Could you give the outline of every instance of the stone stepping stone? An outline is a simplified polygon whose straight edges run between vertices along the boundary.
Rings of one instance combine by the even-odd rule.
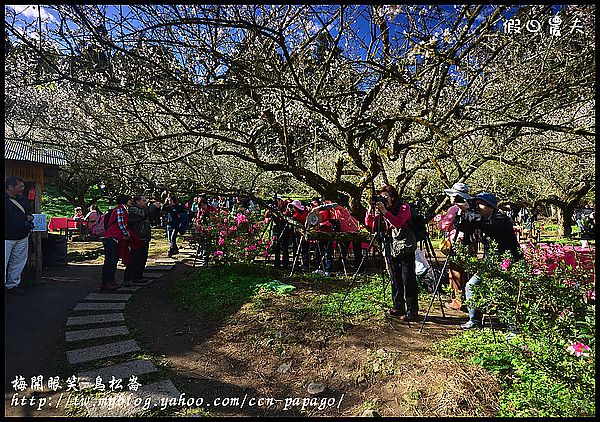
[[[156,279],[159,278],[163,277],[164,274],[162,273],[153,272],[149,272],[147,273],[143,273],[143,277],[146,278]]]
[[[145,271],[166,271],[171,269],[175,267],[175,265],[173,264],[171,265],[157,265],[147,266],[145,267]]]
[[[135,285],[121,287],[119,290],[121,292],[134,292],[138,290],[143,286],[147,284],[141,284],[136,283]]]
[[[93,329],[81,330],[73,331],[69,331],[65,333],[65,340],[69,342],[101,338],[122,335],[128,335],[129,332],[126,326],[116,326],[112,327]]]
[[[92,361],[103,359],[108,357],[112,357],[126,354],[132,352],[140,351],[141,350],[137,343],[133,340],[126,340],[117,342],[73,350],[71,351],[67,351],[67,360],[70,365],[75,364]]]
[[[161,258],[163,259],[158,259],[154,260],[154,263],[157,264],[175,264],[179,261],[175,259]]]
[[[104,416],[113,417],[117,416],[126,417],[130,417],[145,410],[143,405],[148,398],[150,403],[151,408],[161,406],[161,400],[167,400],[173,398],[178,399],[181,394],[174,385],[170,379],[142,386],[136,391],[126,391],[114,393],[110,397],[113,401],[114,407],[109,406],[106,397],[104,402],[100,399],[95,399],[91,401],[85,406],[89,417],[99,417]],[[127,384],[124,379],[125,389]]]
[[[126,303],[122,302],[110,303],[112,302],[106,303],[91,303],[80,303],[76,305],[73,311],[85,311],[108,310],[125,310]]]
[[[105,384],[114,377],[117,379],[123,379],[123,387],[126,388],[128,381],[132,375],[138,376],[144,374],[152,373],[158,371],[152,361],[145,359],[139,359],[131,361],[100,368],[94,370],[78,373],[77,376],[80,389],[93,387],[96,381],[96,377],[100,376]]]
[[[97,293],[91,293],[83,299],[85,300],[94,301],[98,300],[102,301],[106,300],[107,301],[126,301],[130,299],[132,295],[130,294],[119,294]]]
[[[112,313],[110,314],[103,314],[93,315],[74,317],[68,317],[67,319],[66,326],[80,325],[95,324],[111,322],[120,322],[125,321],[123,313]]]

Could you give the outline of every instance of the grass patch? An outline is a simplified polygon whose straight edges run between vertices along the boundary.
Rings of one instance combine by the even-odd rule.
[[[391,306],[392,303],[389,285],[384,295],[383,283],[381,275],[377,274],[364,279],[355,281],[354,286],[349,290],[345,289],[324,295],[320,295],[313,299],[313,304],[318,306],[321,314],[327,316],[337,316],[340,312],[340,306],[342,306],[341,311],[344,315],[365,319],[373,315],[381,312],[382,308]]]
[[[278,273],[269,268],[255,264],[237,265],[207,268],[200,268],[175,285],[170,294],[170,299],[178,306],[179,310],[188,311],[195,315],[215,319],[238,308],[252,298],[260,289],[260,284],[267,283],[276,279]]]
[[[55,186],[47,184],[44,188],[42,195],[43,200],[41,208],[43,213],[48,215],[51,217],[72,217],[74,214],[74,205],[69,202],[65,197],[61,195],[59,189]],[[108,200],[104,198],[102,198],[95,202],[103,212],[115,206],[114,202]],[[83,210],[85,215],[90,210]],[[88,195],[85,199],[89,199]]]
[[[523,349],[535,350],[535,343],[520,336],[517,341],[505,341],[502,337],[495,343],[491,329],[468,331],[433,345],[439,355],[471,365],[479,365],[495,374],[502,388],[499,405],[500,409],[498,416],[503,417],[570,417],[593,416],[595,412],[594,397],[582,389],[574,388],[550,373],[537,363],[543,357],[527,358],[523,353]],[[536,354],[544,354],[538,346]]]

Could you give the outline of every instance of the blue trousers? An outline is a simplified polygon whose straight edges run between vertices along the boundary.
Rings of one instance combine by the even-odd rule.
[[[473,294],[473,287],[481,283],[481,280],[476,273],[469,280],[466,284],[465,291],[465,296],[467,303],[472,298]],[[467,306],[470,321],[474,322],[480,325],[482,324],[483,315],[481,311],[471,307]]]
[[[170,244],[169,255],[174,255],[179,253],[179,252],[176,241],[177,240],[178,230],[174,228],[168,227],[167,230],[168,239]]]
[[[115,239],[109,238],[104,238],[104,255],[105,253],[104,262],[102,268],[102,284],[109,284],[115,282],[115,275],[119,258],[119,247],[118,243]]]

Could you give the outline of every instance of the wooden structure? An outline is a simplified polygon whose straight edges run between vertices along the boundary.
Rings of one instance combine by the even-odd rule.
[[[42,191],[45,183],[52,182],[58,171],[59,166],[67,164],[63,153],[53,148],[49,148],[38,142],[18,139],[5,138],[5,178],[9,176],[17,176],[22,178],[26,184],[24,194],[31,202],[34,213],[41,213]],[[28,272],[33,275],[34,282],[40,282],[42,277],[42,237],[47,236],[47,232],[34,232],[30,237],[30,244],[28,261],[24,272]]]

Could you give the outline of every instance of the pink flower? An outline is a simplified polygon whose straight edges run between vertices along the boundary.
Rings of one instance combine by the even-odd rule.
[[[222,230],[219,232],[219,235],[223,237],[227,235],[227,232]]]
[[[269,254],[267,250],[266,250],[264,251],[263,251],[262,255],[264,256],[262,257],[266,257],[265,258],[269,256]]]
[[[218,250],[214,252],[214,257],[218,257],[223,256],[223,251],[219,250]]]
[[[503,271],[507,271],[511,263],[510,259],[505,259],[501,265],[501,267]]]
[[[587,292],[587,296],[588,300],[592,300],[595,301],[595,289],[592,289]]]
[[[231,226],[230,228],[229,226],[229,231],[232,232],[237,230],[237,227],[235,226]]]
[[[238,213],[235,219],[238,225],[239,225],[247,221],[246,215],[241,213]]]
[[[533,271],[534,276],[535,275],[539,275],[543,273],[542,272],[539,268],[535,268]]]
[[[220,246],[224,244],[225,242],[225,240],[221,237],[219,237],[218,244]]]
[[[574,315],[574,314],[569,308],[565,308],[560,314],[561,317],[569,317]]]
[[[567,348],[567,349],[570,353],[571,354],[577,357],[582,357],[580,356],[589,357],[590,355],[590,347],[580,342],[571,342],[571,343]]]

